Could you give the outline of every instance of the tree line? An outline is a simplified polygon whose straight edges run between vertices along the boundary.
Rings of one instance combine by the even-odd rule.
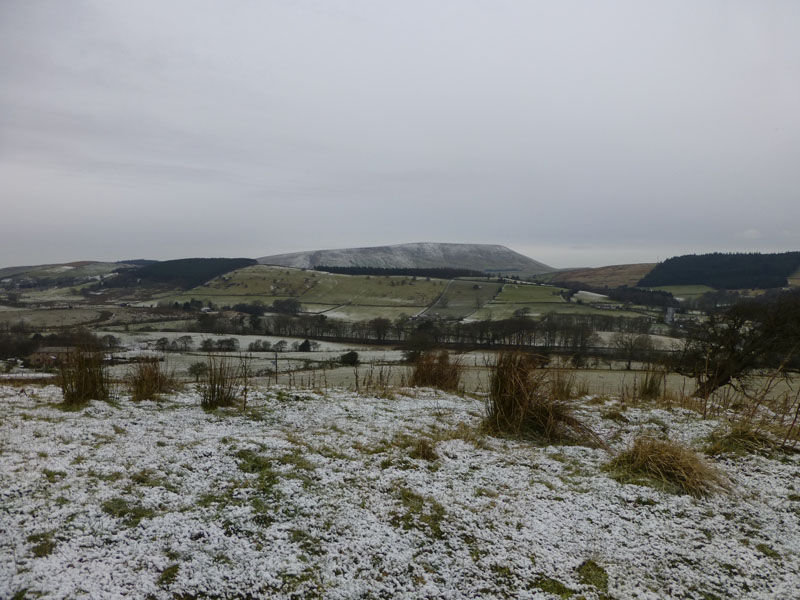
[[[604,295],[615,301],[636,305],[660,308],[677,307],[681,304],[676,299],[670,292],[655,290],[647,290],[623,286],[612,288],[587,285],[583,283],[566,281],[558,284],[567,289],[567,299],[580,291],[585,291]]]
[[[645,335],[651,331],[652,321],[646,317],[636,318],[606,315],[578,315],[550,313],[539,319],[516,317],[507,319],[467,322],[426,319],[413,319],[405,315],[393,320],[382,317],[355,322],[348,322],[330,319],[323,315],[297,315],[281,314],[259,317],[243,314],[230,318],[217,314],[208,313],[199,316],[194,327],[195,331],[209,333],[270,335],[371,343],[393,343],[425,349],[445,345],[488,348],[513,346],[534,348],[538,350],[562,352],[580,356],[588,354],[592,348],[602,344],[595,332],[602,331]]]
[[[108,287],[131,287],[136,285],[142,280],[155,283],[173,284],[186,289],[192,288],[231,271],[258,264],[256,260],[247,258],[188,258],[182,259],[163,261],[136,268],[121,268],[116,270],[117,276],[104,281],[103,286]]]
[[[636,284],[641,287],[650,287],[676,285],[705,285],[718,289],[767,289],[787,286],[787,278],[800,267],[800,251],[770,254],[754,253],[714,253],[698,255],[693,254],[673,257],[659,264]]]

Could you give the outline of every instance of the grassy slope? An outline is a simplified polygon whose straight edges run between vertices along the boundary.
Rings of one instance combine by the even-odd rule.
[[[429,305],[441,292],[446,284],[444,280],[433,279],[429,281],[422,279],[414,280],[410,277],[380,277],[321,274],[315,286],[300,297],[300,301],[339,304],[350,303],[356,305],[379,306],[398,306],[421,307]]]
[[[531,314],[545,314],[549,312],[561,312],[574,314],[609,313],[589,306],[565,302],[558,294],[560,287],[518,284],[499,284],[491,279],[479,280],[454,280],[449,283],[443,280],[402,277],[353,276],[332,274],[284,267],[257,265],[234,271],[186,292],[159,298],[165,300],[182,302],[193,298],[205,301],[210,300],[220,305],[228,305],[259,300],[269,305],[275,300],[296,297],[301,301],[304,311],[313,313],[324,312],[328,317],[354,321],[383,317],[394,319],[402,315],[415,315],[427,310],[427,314],[436,314],[452,318],[509,318],[518,308],[529,307]],[[614,311],[615,315],[638,316],[634,313]],[[445,299],[443,307],[441,299],[437,300],[442,293]]]
[[[654,290],[664,291],[672,293],[676,298],[691,299],[696,298],[705,293],[714,291],[714,289],[708,286],[702,285],[683,285],[679,286],[665,286],[650,288]]]
[[[212,300],[218,303],[249,302],[258,299],[270,305],[274,299],[296,297],[305,305],[324,305],[328,308],[345,304],[357,306],[417,307],[421,310],[437,297],[446,284],[443,280],[433,279],[429,281],[422,279],[414,280],[410,277],[382,277],[338,275],[290,268],[259,265],[238,270],[213,280],[206,285],[196,287],[181,296]]]
[[[557,282],[566,281],[584,283],[591,286],[600,287],[606,286],[611,287],[617,287],[625,285],[631,287],[635,286],[642,277],[654,268],[655,263],[641,263],[637,264],[614,265],[596,268],[570,270],[558,272],[553,276],[552,281]]]
[[[462,318],[473,313],[495,297],[502,288],[502,284],[488,280],[452,280],[441,297],[425,313],[429,315],[437,314],[444,317]]]

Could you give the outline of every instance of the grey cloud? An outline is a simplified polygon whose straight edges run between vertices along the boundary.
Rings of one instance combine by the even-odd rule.
[[[799,217],[800,157],[800,4],[779,1],[639,2],[417,1],[235,2],[84,0],[75,2],[6,0],[0,6],[0,204],[0,261],[8,264],[92,258],[171,257],[182,255],[260,255],[326,247],[432,241],[503,243],[554,266],[646,261],[692,250],[793,250],[798,238],[781,233]],[[34,242],[42,228],[52,231],[50,248]],[[760,230],[759,240],[742,232]],[[102,232],[113,221],[114,236]]]

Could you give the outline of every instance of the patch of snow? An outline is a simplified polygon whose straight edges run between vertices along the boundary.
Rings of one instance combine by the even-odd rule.
[[[724,458],[717,463],[735,483],[734,492],[700,500],[613,481],[602,469],[610,457],[603,450],[578,446],[537,447],[518,440],[484,437],[478,445],[456,438],[436,443],[437,461],[413,459],[401,440],[478,425],[484,410],[482,401],[428,390],[400,390],[393,399],[360,396],[342,389],[324,393],[274,387],[251,390],[248,410],[202,411],[197,392],[190,388],[161,402],[94,402],[78,412],[59,411],[60,389],[50,385],[23,396],[17,388],[0,385],[0,597],[8,598],[22,590],[45,599],[134,597],[173,598],[174,594],[290,598],[318,595],[327,598],[513,597],[545,598],[539,582],[552,578],[587,599],[600,599],[600,591],[582,582],[576,568],[591,558],[609,573],[609,595],[618,598],[774,598],[795,598],[800,581],[799,456]],[[673,437],[696,447],[717,424],[687,411],[627,409],[625,427],[601,418],[602,406],[582,406],[579,414],[619,450],[639,431],[667,429]],[[262,456],[263,473],[240,469],[243,456]],[[178,565],[173,581],[161,576],[171,565]],[[139,509],[139,522],[124,512]],[[37,547],[43,538],[53,547]]]

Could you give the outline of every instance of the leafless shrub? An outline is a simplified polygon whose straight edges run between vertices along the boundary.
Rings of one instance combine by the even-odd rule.
[[[152,356],[136,363],[129,372],[126,378],[131,394],[131,399],[135,401],[158,399],[159,395],[175,389],[176,383],[174,372],[165,369],[161,360]]]
[[[82,404],[91,400],[108,400],[110,396],[110,382],[104,362],[104,355],[101,351],[89,349],[78,349],[59,363],[59,383],[62,390],[65,405],[74,406]]]
[[[239,363],[228,357],[221,357],[209,355],[207,361],[207,370],[201,377],[201,383],[199,387],[201,395],[201,405],[204,409],[211,410],[221,407],[233,406],[243,393],[243,408],[246,401],[246,397],[249,384],[249,369],[246,365],[246,358],[240,357]]]

